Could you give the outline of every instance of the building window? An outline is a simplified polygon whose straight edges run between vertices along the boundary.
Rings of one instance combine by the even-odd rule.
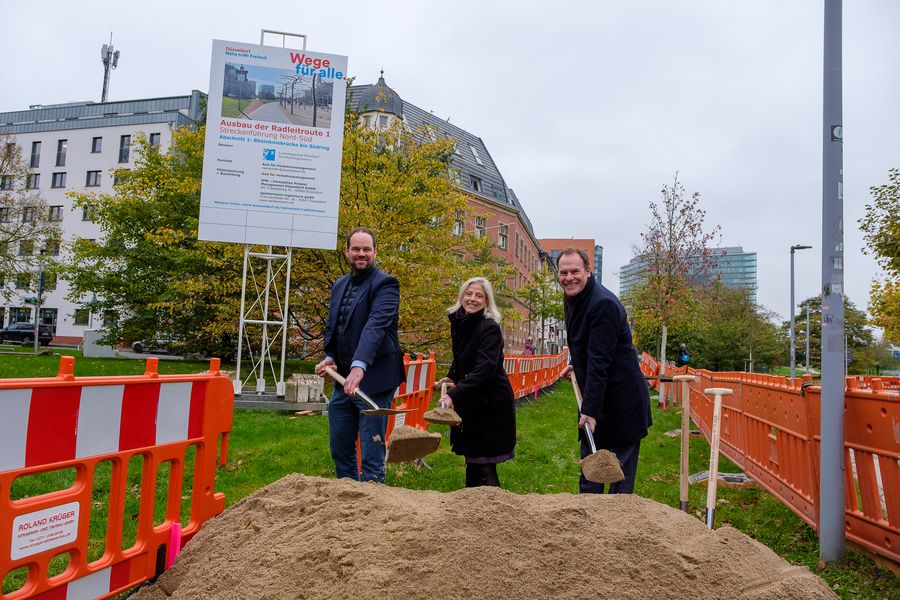
[[[102,137],[98,136],[92,138],[91,149],[91,153],[100,153],[102,150]]]
[[[66,172],[56,172],[52,174],[51,188],[64,188],[66,184]]]
[[[13,180],[12,176],[6,175],[0,177],[0,191],[7,191],[12,190],[13,184],[12,186]]]
[[[122,135],[120,139],[119,155],[118,162],[121,163],[126,163],[130,160],[130,155],[131,135]]]
[[[450,167],[448,171],[451,181],[457,185],[461,185],[461,179],[459,171]]]
[[[20,242],[19,249],[19,256],[31,256],[34,252],[34,244],[33,240],[24,240]]]
[[[10,310],[10,324],[18,323],[23,322],[29,322],[31,319],[31,309],[23,307],[11,307]],[[20,288],[23,289],[28,289],[26,288]]]
[[[36,141],[32,143],[30,162],[30,168],[39,168],[40,159],[41,141]]]
[[[475,217],[475,235],[478,237],[483,237],[486,233],[486,217]]]
[[[94,222],[94,218],[93,211],[88,207],[82,207],[82,221]]]
[[[364,124],[366,128],[371,128],[372,126],[372,116],[370,115],[365,115],[363,118]]]
[[[22,214],[22,222],[25,223],[33,222],[35,220],[36,210],[34,207],[24,207]]]
[[[153,148],[157,149],[160,147],[161,139],[161,133],[151,133],[149,137],[149,145]]]
[[[508,236],[509,224],[500,224],[498,227],[498,247],[505,250],[508,249]]]
[[[63,208],[61,205],[49,206],[49,221],[54,222],[60,222],[63,220],[62,209]]]
[[[10,208],[6,207],[0,207],[0,223],[9,223],[11,220],[11,213]]]
[[[114,177],[113,186],[117,185],[128,175],[126,174],[131,170],[127,169],[116,169],[114,173]]]
[[[57,286],[57,274],[54,272],[44,272],[43,274],[44,280],[43,289],[47,292],[54,291]]]
[[[67,144],[67,139],[62,139],[58,141],[57,152],[55,165],[58,167],[61,166],[65,166],[66,162]]]
[[[470,144],[469,146],[475,160],[477,164],[483,166],[484,163],[482,161],[477,150],[474,146]]]
[[[454,225],[454,235],[462,235],[465,230],[465,223],[463,219],[463,214],[457,210]]]
[[[18,273],[15,278],[15,285],[17,289],[28,290],[31,286],[31,280],[32,278],[30,273]]]
[[[515,238],[515,254],[516,258],[519,258],[520,254],[520,237],[518,233],[516,233]]]
[[[75,309],[74,316],[74,320],[73,324],[77,326],[87,326],[89,322],[89,310],[85,308]]]
[[[114,325],[117,321],[117,313],[113,311],[105,311],[103,316],[103,320],[102,322],[104,327],[109,327]]]
[[[46,243],[46,251],[48,255],[54,256],[58,256],[60,252],[60,241],[51,241]]]
[[[483,184],[480,178],[474,176],[470,176],[471,186],[474,191],[479,193],[483,191]]]
[[[101,178],[101,171],[97,170],[98,171],[87,171],[85,187],[95,187],[100,186]]]
[[[26,181],[26,189],[38,189],[40,182],[40,174],[35,173],[27,174]]]
[[[388,123],[388,117],[385,115],[380,115],[378,121],[379,126],[383,128],[387,127]]]
[[[493,184],[491,186],[491,195],[496,199],[500,200],[504,199],[504,195],[502,189],[502,188]]]

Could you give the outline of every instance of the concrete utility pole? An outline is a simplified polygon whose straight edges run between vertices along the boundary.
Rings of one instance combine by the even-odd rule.
[[[843,347],[845,326],[844,315],[842,138],[842,0],[824,0],[823,148],[822,203],[822,281],[821,378],[822,388],[821,399],[819,519],[820,561],[827,563],[841,561],[844,556],[845,537],[844,524],[845,502],[843,409],[845,384],[845,371]]]

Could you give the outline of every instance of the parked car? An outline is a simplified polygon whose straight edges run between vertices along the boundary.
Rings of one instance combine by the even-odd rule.
[[[145,353],[153,353],[168,354],[170,350],[170,345],[172,341],[171,337],[161,335],[153,339],[134,341],[131,346],[133,352],[140,354]]]
[[[26,322],[10,324],[7,328],[0,330],[0,341],[5,342],[18,342],[26,345],[34,342],[34,324]],[[50,343],[54,336],[51,325],[39,325],[38,341],[42,345],[46,345]]]

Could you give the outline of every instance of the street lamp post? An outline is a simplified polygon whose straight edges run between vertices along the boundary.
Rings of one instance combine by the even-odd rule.
[[[796,250],[810,249],[813,246],[803,245],[792,245],[790,248],[790,274],[791,278],[790,283],[790,300],[791,304],[790,309],[790,365],[791,383],[793,384],[795,380],[795,325],[794,310],[795,306],[794,289],[794,255]]]

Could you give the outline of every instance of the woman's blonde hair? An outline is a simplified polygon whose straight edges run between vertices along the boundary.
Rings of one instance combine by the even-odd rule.
[[[501,313],[495,301],[493,288],[490,282],[484,277],[473,277],[464,282],[460,288],[458,299],[452,306],[447,309],[448,314],[456,313],[462,306],[463,298],[468,288],[473,284],[477,284],[483,287],[486,297],[486,305],[484,311],[485,318],[493,319],[499,324],[501,321]]]

